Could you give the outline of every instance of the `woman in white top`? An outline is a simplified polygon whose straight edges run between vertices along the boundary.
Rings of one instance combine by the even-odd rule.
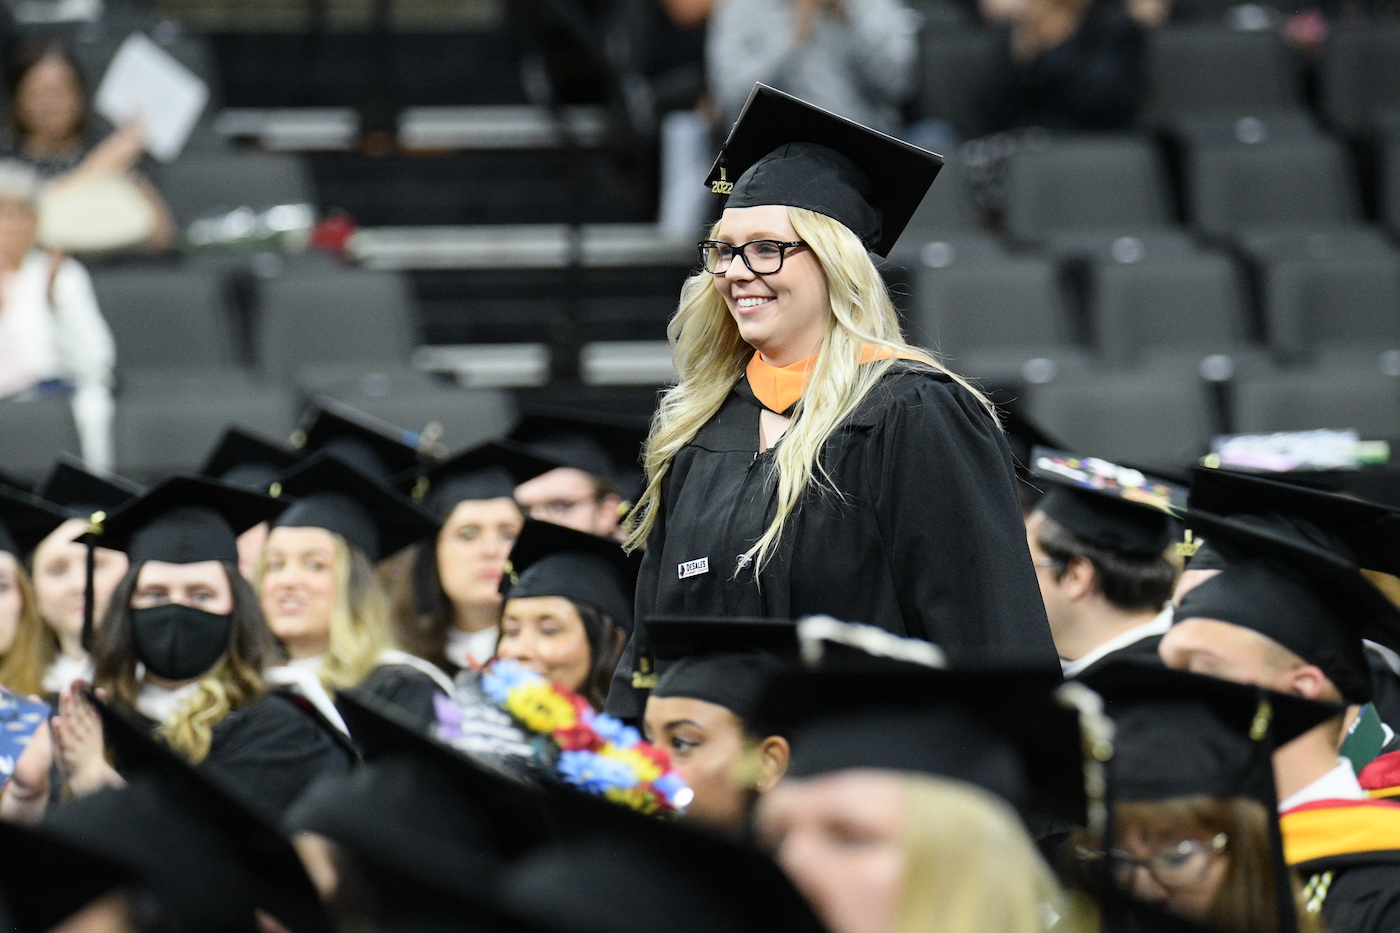
[[[110,470],[113,458],[111,428],[113,409],[111,386],[115,352],[113,337],[99,310],[88,272],[74,259],[36,249],[38,180],[33,170],[17,162],[0,162],[0,398],[18,401],[71,392],[73,413],[84,458],[91,466]]]

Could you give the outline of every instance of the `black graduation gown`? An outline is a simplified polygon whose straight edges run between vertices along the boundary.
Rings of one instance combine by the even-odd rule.
[[[1400,806],[1384,801],[1336,801],[1304,806],[1285,814],[1280,821],[1286,850],[1294,862],[1300,852],[1304,857],[1292,865],[1302,881],[1304,901],[1320,902],[1322,915],[1329,933],[1391,933],[1400,929]]]
[[[281,816],[311,782],[324,773],[346,773],[356,758],[351,750],[311,709],[302,706],[298,698],[274,691],[230,713],[213,727],[209,754],[198,767],[266,818],[280,824]],[[147,720],[153,730],[158,724]]]
[[[1122,661],[1162,667],[1164,663],[1158,651],[1158,647],[1162,639],[1162,635],[1151,635],[1109,653],[1093,662],[1082,671],[1075,675],[1073,679],[1080,679],[1106,665]]]
[[[736,571],[739,557],[763,534],[775,511],[774,450],[758,453],[760,405],[743,377],[719,411],[676,456],[663,484],[660,511],[648,542],[637,589],[636,616],[691,615],[793,619],[822,613],[938,643],[954,666],[1028,666],[1060,669],[1027,546],[1015,485],[1012,458],[1004,436],[973,395],[944,374],[918,362],[898,361],[827,443],[821,461],[838,493],[811,488],[786,527],[779,549],[756,583],[751,566]],[[638,647],[630,644],[613,683],[607,710],[630,720],[639,717],[643,698],[631,689],[632,660]]]
[[[437,720],[433,699],[434,695],[443,692],[442,688],[430,675],[404,664],[382,664],[377,667],[357,686],[348,691],[353,694],[369,695],[398,709],[415,725],[426,732]]]

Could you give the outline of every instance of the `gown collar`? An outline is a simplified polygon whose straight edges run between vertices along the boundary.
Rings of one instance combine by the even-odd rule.
[[[776,367],[763,360],[759,352],[754,352],[745,368],[749,387],[757,401],[768,410],[786,417],[791,417],[797,402],[801,399],[817,357],[814,355],[784,367]],[[862,350],[861,364],[893,358],[896,354],[887,347],[867,345]],[[912,357],[900,356],[904,359],[916,359]]]

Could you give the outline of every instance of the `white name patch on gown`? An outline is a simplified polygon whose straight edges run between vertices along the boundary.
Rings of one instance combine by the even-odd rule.
[[[678,564],[678,577],[683,580],[691,577],[703,574],[708,572],[709,566],[708,557],[696,559]]]

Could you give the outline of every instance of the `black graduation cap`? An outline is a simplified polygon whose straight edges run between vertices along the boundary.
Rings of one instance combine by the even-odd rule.
[[[326,837],[375,872],[392,872],[451,890],[467,884],[477,891],[487,891],[496,868],[504,861],[517,857],[554,837],[538,789],[432,739],[409,724],[394,709],[361,692],[338,695],[337,704],[351,732],[365,753],[366,763],[346,775],[333,775],[314,784],[285,816],[284,827],[291,832],[311,831]]]
[[[252,434],[238,427],[228,427],[197,473],[201,475],[228,483],[264,491],[299,459],[299,455],[290,449]]]
[[[440,519],[445,520],[458,502],[513,497],[515,486],[557,467],[560,463],[538,455],[530,447],[508,440],[488,442],[459,453],[441,462],[422,466],[394,478],[393,486],[409,494]]]
[[[280,494],[296,500],[274,523],[274,527],[320,527],[339,535],[373,561],[377,561],[437,532],[440,523],[414,502],[391,487],[356,468],[329,451],[322,451],[305,460],[283,476],[280,482]]]
[[[109,513],[142,492],[140,486],[122,477],[109,473],[98,473],[85,468],[80,461],[67,455],[61,455],[54,465],[35,489],[35,493],[42,498],[68,509],[76,516],[86,517],[100,511]]]
[[[808,209],[837,220],[855,233],[870,250],[884,257],[893,247],[944,163],[940,156],[839,116],[763,84],[755,85],[704,184],[716,193],[729,195],[726,207],[781,205]]]
[[[686,824],[684,820],[658,820],[555,783],[544,786],[551,809],[566,838],[518,860],[504,879],[501,898],[507,910],[559,933],[654,933],[662,916],[667,933],[740,933],[781,930],[785,933],[822,933],[825,929],[800,894],[770,857],[754,848]]]
[[[1239,471],[1195,467],[1192,472],[1188,503],[1191,509],[1228,517],[1245,515],[1258,516],[1273,522],[1283,531],[1295,533],[1334,548],[1363,568],[1400,575],[1400,509]],[[1204,562],[1196,561],[1192,569],[1202,569]]]
[[[73,516],[67,510],[39,497],[19,489],[0,484],[0,550],[13,554],[18,560],[23,561],[44,538]]]
[[[1246,795],[1263,803],[1270,813],[1276,808],[1271,753],[1276,749],[1344,711],[1342,707],[1191,672],[1124,660],[1107,663],[1087,673],[1081,681],[1105,698],[1105,711],[1116,724],[1110,768],[1112,797],[1118,800],[1154,800],[1201,795],[1225,798]]]
[[[1030,467],[1035,479],[1054,484],[1035,507],[1088,544],[1137,557],[1161,556],[1170,543],[1173,535],[1169,510],[1185,508],[1186,490],[1157,477],[1097,458],[1083,457],[1044,447],[1033,449]]]
[[[639,555],[626,553],[617,541],[543,521],[527,520],[510,553],[508,574],[502,582],[502,595],[508,599],[545,596],[556,596],[591,605],[607,613],[621,628],[631,631],[636,582],[640,563]]]
[[[313,885],[289,841],[230,792],[100,700],[89,696],[101,716],[105,738],[129,784],[124,788],[106,790],[68,802],[48,816],[46,826],[132,869],[183,929],[211,931],[254,931],[254,910],[263,910],[297,933],[329,933],[331,928]]]
[[[1227,518],[1193,510],[1185,516],[1185,524],[1225,557],[1225,570],[1184,594],[1174,614],[1178,622],[1193,618],[1213,619],[1258,631],[1321,669],[1349,702],[1367,702],[1373,685],[1361,640],[1370,639],[1388,647],[1400,648],[1400,610],[1360,573],[1360,568],[1334,549],[1313,543],[1264,520],[1250,516]]]
[[[527,446],[538,456],[554,461],[556,466],[572,467],[614,484],[625,497],[633,496],[638,490],[641,475],[640,454],[649,428],[645,421],[553,408],[537,407],[527,412],[509,434],[509,439]]]
[[[796,666],[798,650],[797,626],[794,622],[770,619],[653,617],[641,621],[638,635],[661,673],[650,693],[656,697],[686,697],[713,703],[727,709],[747,725],[756,721],[767,685],[776,674]]]
[[[38,828],[32,829],[7,821],[0,821],[0,920],[1,928],[14,933],[42,933],[55,927],[72,915],[113,890],[124,887],[134,880],[132,872],[118,863]]]
[[[417,466],[421,459],[418,447],[422,439],[419,433],[402,429],[337,400],[324,396],[316,396],[303,415],[300,427],[292,434],[291,443],[295,449],[304,454],[329,451],[374,477],[385,481]]]
[[[1275,749],[1345,711],[1340,705],[1323,703],[1190,672],[1120,660],[1086,673],[1083,682],[1105,698],[1105,711],[1115,723],[1112,755],[1108,763],[1109,796],[1112,801],[1156,801],[1199,796],[1222,798],[1246,797],[1259,803],[1267,815],[1276,813],[1277,803],[1272,755]],[[1266,821],[1270,831],[1275,895],[1282,930],[1295,929],[1293,896],[1276,819]]]
[[[175,476],[162,482],[148,492],[122,506],[100,523],[95,539],[100,546],[125,551],[133,565],[148,560],[176,563],[193,563],[212,560],[238,562],[237,536],[248,529],[283,512],[288,503],[253,491],[213,480],[188,476]]]
[[[884,671],[869,663],[859,670],[832,670],[778,674],[769,685],[760,722],[765,732],[787,735],[793,748],[788,777],[802,777],[857,768],[915,772],[967,781],[999,795],[1024,811],[1083,825],[1087,816],[1079,714],[1056,700],[1059,675],[1042,669],[982,671],[925,670],[892,663]]]

